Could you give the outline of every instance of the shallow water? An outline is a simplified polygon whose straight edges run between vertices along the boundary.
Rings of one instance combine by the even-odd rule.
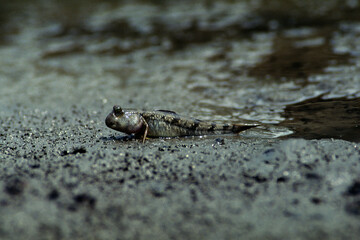
[[[326,94],[327,101],[341,97],[351,97],[355,99],[360,97],[360,36],[360,24],[355,18],[336,22],[323,16],[321,23],[315,22],[301,26],[301,21],[292,27],[281,19],[269,23],[254,12],[246,2],[239,2],[177,3],[162,4],[144,1],[115,3],[111,1],[100,2],[96,1],[78,3],[49,1],[45,3],[39,1],[31,5],[21,1],[2,5],[7,10],[0,22],[1,39],[0,52],[0,82],[2,86],[0,93],[1,107],[3,111],[13,104],[33,108],[60,110],[74,105],[94,111],[104,111],[104,118],[114,104],[119,104],[124,107],[156,109],[167,109],[202,119],[238,122],[246,120],[257,121],[265,124],[256,135],[260,137],[279,137],[294,132],[299,137],[319,136],[306,134],[294,121],[306,117],[309,113],[296,106],[305,100]],[[326,110],[333,105],[310,103],[322,108],[335,122],[339,112]],[[346,134],[327,134],[324,130],[321,136],[347,139]],[[326,119],[316,115],[318,124]],[[358,130],[354,124],[349,124],[348,129]],[[343,112],[351,120],[354,115]]]
[[[307,139],[311,139],[332,138],[358,142],[360,141],[360,98],[349,99],[345,98],[322,99],[321,97],[316,97],[318,98],[311,99],[301,102],[289,105],[285,109],[284,114],[285,120],[278,125],[283,126],[291,129],[295,132],[289,136],[293,137],[299,137]]]

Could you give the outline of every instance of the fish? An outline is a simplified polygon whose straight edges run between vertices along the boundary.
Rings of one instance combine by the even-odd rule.
[[[194,118],[182,116],[170,110],[156,110],[150,111],[131,109],[122,109],[119,105],[115,105],[112,110],[107,116],[105,120],[106,126],[112,129],[141,138],[144,144],[147,137],[155,138],[158,137],[175,137],[192,136],[213,135],[237,133],[252,128],[256,127],[260,124],[253,123],[229,124],[221,124],[208,121],[205,121]]]

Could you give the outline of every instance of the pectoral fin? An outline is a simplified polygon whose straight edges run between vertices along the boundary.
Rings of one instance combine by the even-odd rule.
[[[145,143],[146,135],[147,137],[149,127],[148,124],[143,117],[141,117],[143,122],[145,126],[145,129],[143,137],[143,143]]]

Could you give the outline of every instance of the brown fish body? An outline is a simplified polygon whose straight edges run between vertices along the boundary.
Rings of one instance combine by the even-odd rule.
[[[114,106],[112,111],[106,118],[105,122],[108,127],[121,132],[143,136],[143,140],[144,142],[146,137],[167,137],[190,136],[210,135],[234,133],[238,133],[247,129],[259,126],[256,124],[220,124],[182,116],[177,114],[175,112],[164,110],[146,111],[126,109],[122,109],[118,106]]]

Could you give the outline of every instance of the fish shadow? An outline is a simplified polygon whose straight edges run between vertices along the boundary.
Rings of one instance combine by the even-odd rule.
[[[106,142],[111,141],[122,142],[126,142],[135,140],[139,140],[133,135],[128,135],[124,136],[114,136],[102,137],[100,138],[101,140]]]

